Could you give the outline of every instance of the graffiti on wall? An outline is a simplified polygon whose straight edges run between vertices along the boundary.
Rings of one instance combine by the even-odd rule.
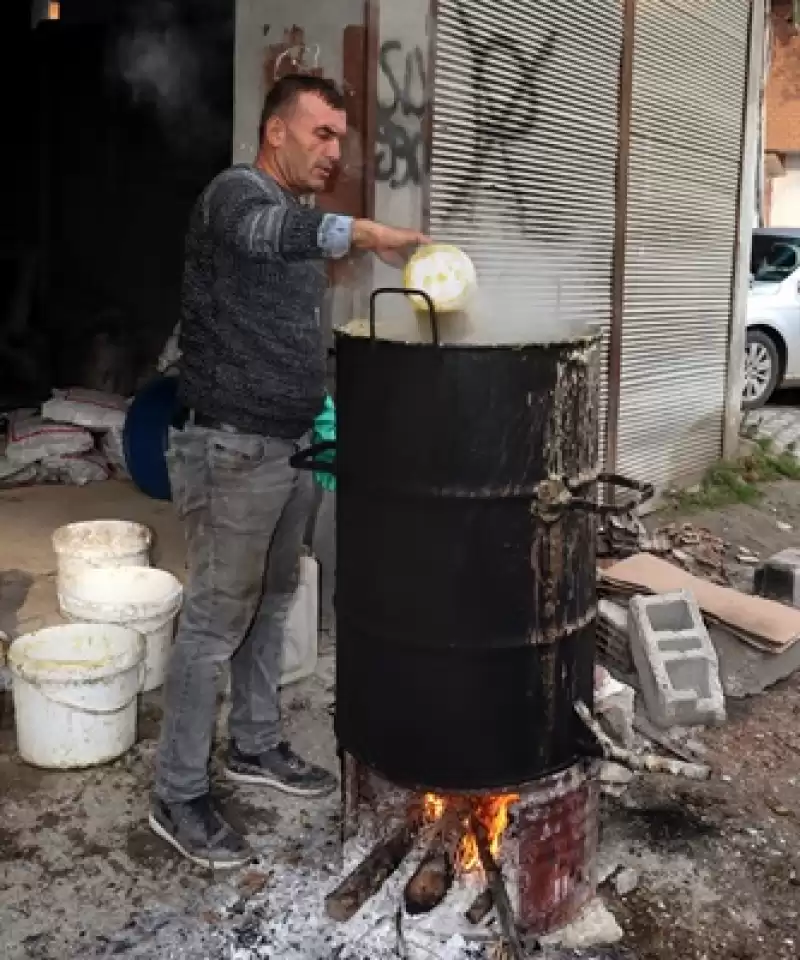
[[[378,97],[376,133],[376,181],[386,183],[393,189],[400,189],[408,185],[418,186],[421,182],[425,161],[424,119],[427,100],[426,65],[422,48],[417,45],[409,49],[398,40],[387,40],[381,46],[379,54],[379,70],[388,93]]]
[[[522,194],[517,185],[518,163],[511,155],[511,148],[528,140],[532,128],[538,119],[540,98],[540,73],[556,49],[556,32],[550,31],[533,53],[500,30],[487,34],[485,27],[476,25],[467,14],[463,0],[455,0],[457,15],[462,27],[469,53],[469,65],[475,116],[473,141],[463,143],[470,172],[463,191],[455,196],[446,213],[446,219],[471,213],[481,190],[487,186],[510,193],[517,210],[523,232],[527,232],[528,224],[526,207]],[[505,82],[499,90],[492,78],[501,69]],[[494,170],[498,162],[506,176],[501,183]]]

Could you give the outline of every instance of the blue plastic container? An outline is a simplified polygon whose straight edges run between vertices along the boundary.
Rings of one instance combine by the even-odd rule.
[[[154,499],[165,501],[171,500],[171,489],[165,456],[169,441],[169,429],[180,415],[180,406],[177,395],[178,380],[173,376],[158,376],[147,384],[134,398],[129,408],[123,433],[124,451],[128,471],[135,485],[144,493]]]

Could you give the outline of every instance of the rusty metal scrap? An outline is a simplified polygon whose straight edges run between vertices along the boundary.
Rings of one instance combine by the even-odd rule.
[[[659,532],[651,535],[639,518],[632,512],[619,515],[612,514],[604,518],[598,533],[598,557],[621,559],[643,552],[662,554],[667,553],[671,548],[671,542]]]

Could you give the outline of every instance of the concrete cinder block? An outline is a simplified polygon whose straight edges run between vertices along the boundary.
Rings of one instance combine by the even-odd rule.
[[[786,549],[772,556],[756,570],[754,580],[754,592],[759,595],[792,606],[800,608],[800,550],[794,549]]]
[[[720,680],[718,658],[705,626],[697,603],[687,590],[674,593],[652,596],[637,596],[632,598],[629,609],[629,624],[633,659],[640,679],[643,698],[652,722],[661,727],[719,724],[725,722],[725,700]]]

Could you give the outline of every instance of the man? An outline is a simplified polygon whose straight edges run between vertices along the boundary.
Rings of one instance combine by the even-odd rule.
[[[260,130],[260,149],[255,165],[237,165],[222,173],[207,188],[194,209],[187,237],[180,338],[179,393],[189,412],[185,427],[172,433],[168,456],[174,503],[187,528],[188,586],[165,686],[165,708],[150,818],[151,828],[192,861],[204,866],[235,867],[252,856],[244,839],[227,823],[210,795],[208,769],[221,665],[231,662],[232,696],[226,776],[236,782],[271,787],[296,796],[319,797],[336,789],[332,774],[301,759],[280,736],[279,687],[284,622],[296,585],[300,548],[313,495],[310,476],[290,469],[289,457],[299,448],[324,404],[325,361],[319,312],[327,281],[323,259],[343,257],[352,249],[373,251],[389,262],[399,262],[425,238],[416,232],[318,212],[303,205],[299,198],[324,190],[339,160],[346,124],[343,96],[329,80],[296,75],[279,80],[266,99]]]

